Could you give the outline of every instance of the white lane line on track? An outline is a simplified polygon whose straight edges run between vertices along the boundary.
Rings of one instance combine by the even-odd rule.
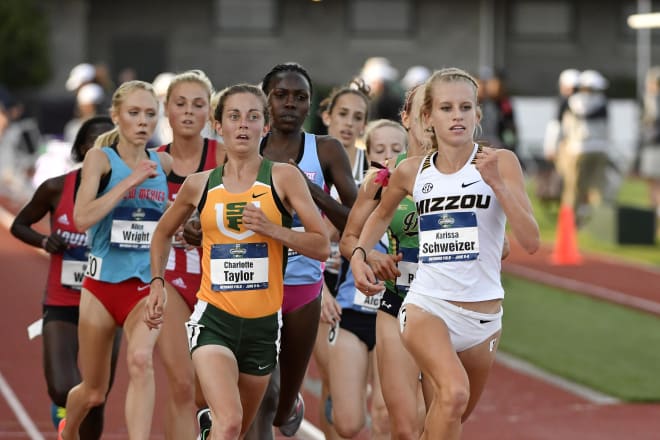
[[[0,206],[0,224],[6,228],[8,230],[10,229],[11,225],[12,224],[15,217],[8,211],[4,208],[5,207]]]
[[[1,373],[0,374],[0,391],[8,404],[13,411],[19,422],[24,429],[30,439],[35,440],[45,440],[44,437],[35,425],[23,406]]]
[[[316,427],[305,419],[302,423],[297,433],[296,432],[296,437],[306,440],[324,440],[325,438],[323,432]]]
[[[525,361],[508,354],[499,351],[496,356],[497,362],[511,369],[542,381],[581,397],[595,404],[616,404],[621,402],[619,399],[594,390],[543,370]]]
[[[44,437],[33,422],[31,418],[12,389],[6,381],[1,372],[0,375],[0,390],[2,394],[18,420],[30,439],[35,440],[44,440]],[[7,229],[9,229],[15,217],[0,205],[0,223]]]
[[[660,316],[660,303],[637,297],[614,290],[571,279],[565,278],[534,269],[515,264],[507,264],[505,271],[514,275],[516,275],[542,283],[582,293],[589,296],[640,310]]]

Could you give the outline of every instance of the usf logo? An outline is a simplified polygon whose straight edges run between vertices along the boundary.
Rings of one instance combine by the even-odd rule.
[[[246,205],[246,202],[239,202],[235,203],[230,203],[226,205],[225,216],[227,223],[228,228],[238,231],[240,231],[240,224],[242,224],[242,216],[243,210]]]
[[[254,234],[254,232],[249,230],[241,232],[242,218],[243,211],[248,202],[235,202],[226,204],[220,203],[215,204],[216,222],[218,229],[225,235],[235,239],[242,240]],[[250,202],[259,207],[259,201]]]

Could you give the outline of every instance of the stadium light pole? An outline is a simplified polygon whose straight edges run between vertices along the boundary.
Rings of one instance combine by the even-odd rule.
[[[494,48],[495,44],[494,19],[494,3],[490,0],[481,0],[480,5],[480,22],[478,60],[477,73],[481,68],[488,67],[494,70],[495,62]]]
[[[660,27],[660,13],[651,13],[652,0],[637,0],[637,14],[630,15],[627,20],[628,25],[637,31],[637,91],[639,99],[642,100],[645,92],[645,76],[651,66],[651,29]]]

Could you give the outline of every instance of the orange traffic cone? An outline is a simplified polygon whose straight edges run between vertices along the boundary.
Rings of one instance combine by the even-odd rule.
[[[582,258],[579,253],[577,243],[577,239],[575,219],[573,210],[570,205],[563,205],[560,209],[558,218],[556,238],[554,251],[551,256],[551,262],[556,265],[577,265],[582,263]]]

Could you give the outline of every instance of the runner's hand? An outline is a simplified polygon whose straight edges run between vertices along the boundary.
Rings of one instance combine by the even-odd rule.
[[[200,247],[202,240],[202,233],[200,220],[198,215],[192,215],[184,225],[182,237],[185,242],[189,245],[193,247]]]
[[[248,203],[243,209],[242,218],[243,226],[247,229],[268,236],[272,236],[272,233],[269,233],[270,227],[274,225],[266,216],[261,209],[252,203]]]
[[[374,295],[380,292],[384,289],[384,281],[378,281],[371,268],[364,259],[364,255],[360,252],[355,252],[352,257],[350,263],[354,278],[354,283],[357,289],[364,293],[365,295],[370,296]]]
[[[336,300],[329,291],[324,291],[321,313],[321,321],[332,325],[341,320],[341,316],[342,312],[341,307]]]
[[[150,293],[145,304],[145,308],[144,321],[149,329],[159,329],[163,322],[164,311],[167,300],[167,293],[163,284],[158,280],[151,283]]]
[[[492,187],[502,183],[502,178],[499,171],[498,158],[497,150],[489,147],[483,147],[482,151],[476,153],[475,160],[475,166],[477,170],[481,175],[485,183]]]
[[[401,274],[397,267],[397,262],[402,260],[402,254],[396,255],[397,256],[382,253],[382,252],[375,250],[370,250],[367,260],[369,265],[377,278],[381,280],[395,280]]]
[[[51,233],[44,242],[43,249],[50,254],[54,254],[64,252],[68,247],[67,243],[61,236],[56,233]]]
[[[137,186],[144,182],[148,178],[154,177],[158,174],[156,162],[148,159],[142,159],[136,166],[128,178],[130,178],[133,186]]]

